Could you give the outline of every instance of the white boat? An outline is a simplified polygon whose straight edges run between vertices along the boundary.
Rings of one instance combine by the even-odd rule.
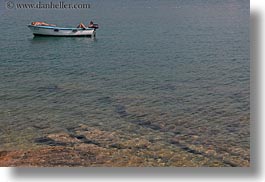
[[[71,37],[88,36],[94,37],[96,34],[96,28],[65,28],[54,26],[42,26],[28,25],[29,29],[32,31],[35,36],[58,36]]]

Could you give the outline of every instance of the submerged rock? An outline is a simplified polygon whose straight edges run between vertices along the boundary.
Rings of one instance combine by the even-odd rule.
[[[32,166],[45,167],[67,167],[95,166],[110,167],[127,167],[156,166],[177,166],[181,167],[186,166],[236,166],[240,161],[238,157],[233,160],[229,157],[220,160],[221,155],[213,159],[214,151],[205,152],[205,150],[196,146],[187,146],[182,143],[181,138],[172,139],[171,144],[167,143],[161,143],[160,140],[155,140],[151,141],[144,136],[138,137],[132,136],[124,133],[105,131],[98,128],[81,125],[69,130],[71,133],[62,132],[50,134],[35,140],[39,147],[31,150],[9,151],[4,151],[0,152],[0,166],[23,166],[28,167]],[[235,153],[240,152],[240,149],[233,149]],[[248,165],[247,160],[245,160],[243,164]],[[172,147],[176,145],[178,147]]]
[[[51,139],[47,137],[41,137],[43,138],[38,138],[34,140],[35,143],[43,145],[56,146],[67,146],[67,143],[56,141]]]

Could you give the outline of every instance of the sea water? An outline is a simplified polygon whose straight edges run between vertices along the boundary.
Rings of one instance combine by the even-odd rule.
[[[228,152],[229,156],[249,161],[250,137],[250,109],[249,22],[249,2],[232,0],[198,0],[194,1],[170,0],[139,0],[135,1],[123,0],[99,0],[90,2],[90,9],[6,9],[4,2],[1,3],[0,72],[0,150],[11,150],[28,149],[35,147],[34,139],[45,135],[62,131],[67,132],[67,128],[83,124],[96,127],[106,131],[118,131],[130,136],[162,137],[161,144],[179,148],[169,139],[179,137],[186,146],[201,146],[205,148],[214,148],[217,153],[225,148],[233,148],[242,152]],[[78,38],[34,37],[26,25],[33,21],[43,21],[63,27],[75,27],[81,22],[88,24],[91,19],[100,26],[95,38],[82,37]]]

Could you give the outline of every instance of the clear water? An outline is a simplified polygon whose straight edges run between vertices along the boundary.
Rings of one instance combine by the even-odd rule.
[[[194,1],[170,0],[147,0],[143,1],[115,0],[99,0],[91,2],[91,9],[87,10],[7,10],[1,1],[0,73],[0,150],[20,149],[34,147],[35,138],[59,131],[63,131],[67,128],[81,123],[108,131],[120,131],[127,135],[152,136],[160,136],[165,139],[161,143],[171,145],[170,138],[179,137],[187,146],[196,145],[206,147],[212,146],[217,152],[223,148],[234,148],[246,151],[236,155],[243,159],[249,159],[249,149],[250,139],[249,126],[250,122],[249,113],[249,82],[250,78],[249,57],[249,1],[223,0],[198,0]],[[100,25],[96,38],[62,38],[34,37],[26,25],[32,21],[43,21],[56,24],[60,26],[75,26],[81,22],[88,23],[91,19]],[[148,121],[149,125],[138,125],[137,120]]]

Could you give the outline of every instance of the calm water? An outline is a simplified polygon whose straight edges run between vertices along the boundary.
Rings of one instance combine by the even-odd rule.
[[[7,10],[1,1],[0,72],[0,150],[22,149],[36,146],[33,139],[55,132],[64,131],[68,128],[82,123],[90,126],[94,126],[107,131],[119,131],[129,136],[136,135],[149,137],[158,136],[164,138],[159,142],[178,148],[169,142],[171,138],[180,137],[183,143],[188,146],[194,145],[214,148],[217,152],[225,148],[234,148],[244,152],[237,153],[235,156],[243,160],[249,160],[249,146],[250,142],[249,123],[249,82],[250,78],[249,57],[249,1],[225,0],[210,0],[187,1],[177,0],[139,0],[135,1],[123,0],[100,0],[91,2],[91,9],[85,10]],[[32,21],[44,21],[62,26],[75,26],[81,22],[88,23],[91,19],[100,24],[96,39],[86,38],[45,38],[33,37],[26,25]],[[235,154],[231,149],[230,156]]]

